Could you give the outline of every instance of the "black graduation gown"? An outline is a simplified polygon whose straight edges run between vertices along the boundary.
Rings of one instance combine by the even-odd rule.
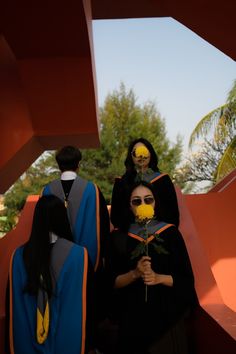
[[[94,277],[95,286],[96,294],[95,298],[97,302],[96,311],[98,317],[98,321],[106,317],[107,301],[106,296],[109,296],[103,294],[108,294],[106,290],[106,280],[104,266],[104,259],[106,251],[106,245],[108,236],[109,238],[110,228],[110,224],[109,215],[105,199],[99,187],[96,186],[98,193],[98,213],[95,220],[86,219],[87,227],[81,228],[83,235],[82,239],[84,243],[83,246],[86,246],[87,241],[90,248],[94,249],[94,247],[99,249],[100,255],[98,258],[98,262],[96,271]],[[75,180],[61,180],[62,189],[57,187],[55,194],[55,188],[52,193],[50,185],[56,181],[53,181],[48,185],[44,188],[43,194],[53,193],[63,200],[68,200],[71,194],[75,194],[73,188]],[[75,215],[78,215],[81,209],[76,210],[77,205],[78,201],[81,197],[80,193],[78,193],[78,186],[77,188],[77,194],[72,196],[70,202],[71,210],[74,210]],[[85,230],[89,230],[90,226],[96,224],[97,222],[96,239],[96,246],[91,241],[91,235],[88,231],[86,234]],[[87,200],[87,204],[83,207],[85,214],[81,214],[86,216],[86,207],[89,210],[91,207]],[[70,224],[73,231],[74,229],[74,225]],[[85,181],[87,182],[91,184],[91,182]],[[78,176],[77,179],[81,177]]]
[[[168,353],[166,354],[179,353],[183,354],[187,352],[179,343],[180,349],[172,349],[176,346],[176,342],[183,342],[183,340],[176,338],[176,333],[180,333],[183,338],[184,335],[183,330],[176,330],[176,324],[182,323],[184,317],[197,301],[194,286],[194,279],[190,261],[188,255],[182,236],[175,226],[170,225],[159,234],[163,241],[162,245],[169,254],[158,254],[149,244],[149,256],[151,257],[152,269],[156,272],[162,274],[172,275],[173,279],[173,287],[161,285],[148,286],[147,297],[147,302],[145,302],[145,286],[142,280],[140,279],[123,288],[113,290],[112,316],[116,318],[120,324],[119,348],[117,353],[130,353],[134,354],[139,353]],[[111,234],[108,252],[107,267],[110,281],[112,286],[117,276],[128,272],[136,267],[137,259],[131,261],[131,253],[140,241],[131,237],[126,233],[115,230]],[[158,347],[158,344],[165,333],[171,333],[170,337],[167,341],[170,347],[163,350]],[[157,346],[158,352],[155,348],[153,352],[148,350],[152,345]]]

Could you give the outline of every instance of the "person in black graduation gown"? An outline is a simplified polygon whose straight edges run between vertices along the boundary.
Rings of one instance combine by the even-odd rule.
[[[111,234],[106,260],[108,276],[113,290],[111,317],[119,323],[119,331],[117,349],[117,353],[128,354],[193,354],[189,350],[189,345],[186,333],[186,323],[192,310],[197,303],[197,299],[194,284],[194,278],[190,261],[183,238],[177,227],[172,224],[162,222],[158,219],[159,208],[156,190],[152,185],[145,182],[138,182],[131,187],[129,193],[129,203],[125,205],[124,214],[126,218],[121,229],[115,229]],[[134,220],[138,204],[152,204],[155,211],[155,217],[151,219],[148,225],[149,234],[158,235],[162,242],[158,241],[155,237],[150,241],[148,249],[148,256],[140,255],[132,260],[132,253],[143,240],[143,226]],[[158,254],[152,244],[161,245],[163,251]],[[147,299],[144,297],[147,286]]]
[[[63,147],[56,152],[56,160],[61,173],[60,178],[52,181],[45,186],[41,195],[55,195],[61,199],[65,204],[67,209],[74,242],[87,248],[90,259],[96,272],[101,268],[105,250],[106,238],[109,234],[110,225],[109,220],[109,216],[106,203],[103,194],[97,185],[91,181],[88,181],[80,177],[78,173],[80,164],[82,157],[81,151],[75,146],[68,145]]]
[[[123,214],[124,205],[127,203],[127,191],[134,182],[141,179],[151,183],[155,189],[158,203],[159,213],[160,220],[179,226],[179,209],[174,185],[169,175],[160,171],[158,167],[158,157],[153,147],[149,141],[143,138],[138,138],[130,143],[125,162],[126,171],[122,177],[117,177],[115,180],[112,193],[111,206],[111,221],[114,227],[117,228],[121,227],[124,219]],[[148,151],[148,156],[142,160],[136,156],[137,147],[144,146]],[[140,173],[141,169],[143,173]]]
[[[96,304],[96,317],[98,323],[106,317],[106,305],[107,301],[106,296],[106,280],[104,272],[104,259],[106,244],[106,240],[109,235],[110,229],[110,224],[109,215],[105,199],[99,187],[93,182],[80,177],[79,173],[79,168],[82,157],[82,153],[76,146],[66,145],[57,151],[55,157],[59,168],[61,172],[60,178],[52,181],[44,187],[42,194],[47,195],[53,194],[62,200],[67,208],[68,215],[74,242],[79,245],[86,247],[88,251],[88,255],[95,271],[94,280],[94,284]]]
[[[30,354],[37,353],[95,353],[95,325],[94,316],[95,310],[94,287],[94,271],[85,248],[72,242],[72,236],[65,206],[63,202],[54,195],[40,197],[35,207],[31,233],[28,241],[22,246],[16,249],[11,260],[6,298],[6,324],[5,353],[21,353]]]

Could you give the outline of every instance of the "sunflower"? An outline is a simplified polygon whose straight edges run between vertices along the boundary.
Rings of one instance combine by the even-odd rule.
[[[154,217],[154,209],[152,205],[142,204],[137,207],[135,212],[136,214],[137,223],[138,222],[142,222],[140,223],[146,222],[150,220]]]
[[[135,150],[135,154],[136,158],[148,158],[149,154],[149,150],[144,146],[138,146]]]

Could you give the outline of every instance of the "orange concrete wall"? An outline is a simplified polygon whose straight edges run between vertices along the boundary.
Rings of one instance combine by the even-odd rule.
[[[72,1],[68,7],[62,2],[53,0],[46,3],[36,3],[26,0],[23,7],[21,2],[14,2],[14,7],[7,1],[2,4],[0,14],[0,119],[1,123],[0,136],[0,150],[5,152],[0,157],[0,193],[4,193],[35,160],[41,154],[46,150],[57,149],[64,145],[73,144],[81,148],[99,147],[98,111],[92,37],[92,19],[90,1],[79,0]]]
[[[227,287],[227,295],[231,300],[232,308],[223,300],[221,288],[220,289],[211,265],[208,255],[209,250],[202,241],[202,234],[200,238],[198,226],[201,219],[201,211],[211,216],[211,209],[204,209],[202,204],[198,208],[199,217],[197,218],[191,213],[192,211],[188,206],[187,199],[193,197],[189,195],[183,195],[178,188],[177,193],[180,212],[180,228],[186,244],[194,272],[195,280],[195,285],[200,305],[200,307],[196,312],[193,322],[193,330],[195,341],[196,353],[203,354],[209,354],[209,346],[215,354],[221,354],[225,352],[232,354],[236,353],[236,313],[233,309],[235,302],[235,296],[233,287]],[[220,254],[221,247],[216,247]],[[227,272],[227,267],[221,270]],[[208,243],[210,250],[212,244]],[[228,196],[231,201],[231,195],[228,195]],[[207,239],[207,232],[204,234]],[[197,196],[201,200],[201,195]],[[223,221],[227,224],[227,219]]]
[[[236,216],[235,212],[236,198],[236,180],[232,174],[232,182],[228,184],[226,188],[222,189],[221,191],[198,195],[187,195],[184,197],[190,212],[200,240],[204,249],[223,300],[226,305],[236,312]]]

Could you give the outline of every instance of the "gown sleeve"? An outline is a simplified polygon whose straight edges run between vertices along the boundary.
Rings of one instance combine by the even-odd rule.
[[[101,258],[103,258],[106,252],[106,248],[107,240],[109,236],[110,230],[110,223],[109,214],[105,199],[100,189],[98,187],[99,195],[99,208],[100,228],[100,234],[101,254]]]
[[[194,286],[194,277],[190,260],[185,243],[181,234],[177,228],[172,227],[170,230],[171,234],[168,241],[168,248],[170,252],[170,260],[172,272],[173,282],[173,286],[174,296],[176,300],[176,304],[179,304],[179,311],[182,308],[186,308],[194,306],[197,302],[197,297],[196,292]],[[168,238],[168,234],[164,237]]]
[[[115,180],[112,192],[111,207],[111,222],[115,228],[119,227],[121,220],[122,222],[120,212],[122,209],[122,198],[121,198],[123,190],[122,185],[122,179],[118,177]]]
[[[166,174],[152,183],[156,193],[159,207],[158,210],[159,210],[158,215],[158,219],[167,223],[169,223],[173,224],[178,227],[179,225],[179,211],[177,198],[175,188],[173,183],[171,180],[170,176]]]
[[[102,193],[98,187],[99,195],[99,212],[100,234],[100,258],[97,270],[94,276],[94,284],[96,295],[95,299],[96,307],[96,318],[97,322],[101,321],[102,319],[106,317],[107,307],[107,299],[108,295],[107,286],[107,282],[105,268],[104,263],[105,265],[105,256],[107,252],[107,245],[110,234],[110,222],[109,215],[105,199]]]

